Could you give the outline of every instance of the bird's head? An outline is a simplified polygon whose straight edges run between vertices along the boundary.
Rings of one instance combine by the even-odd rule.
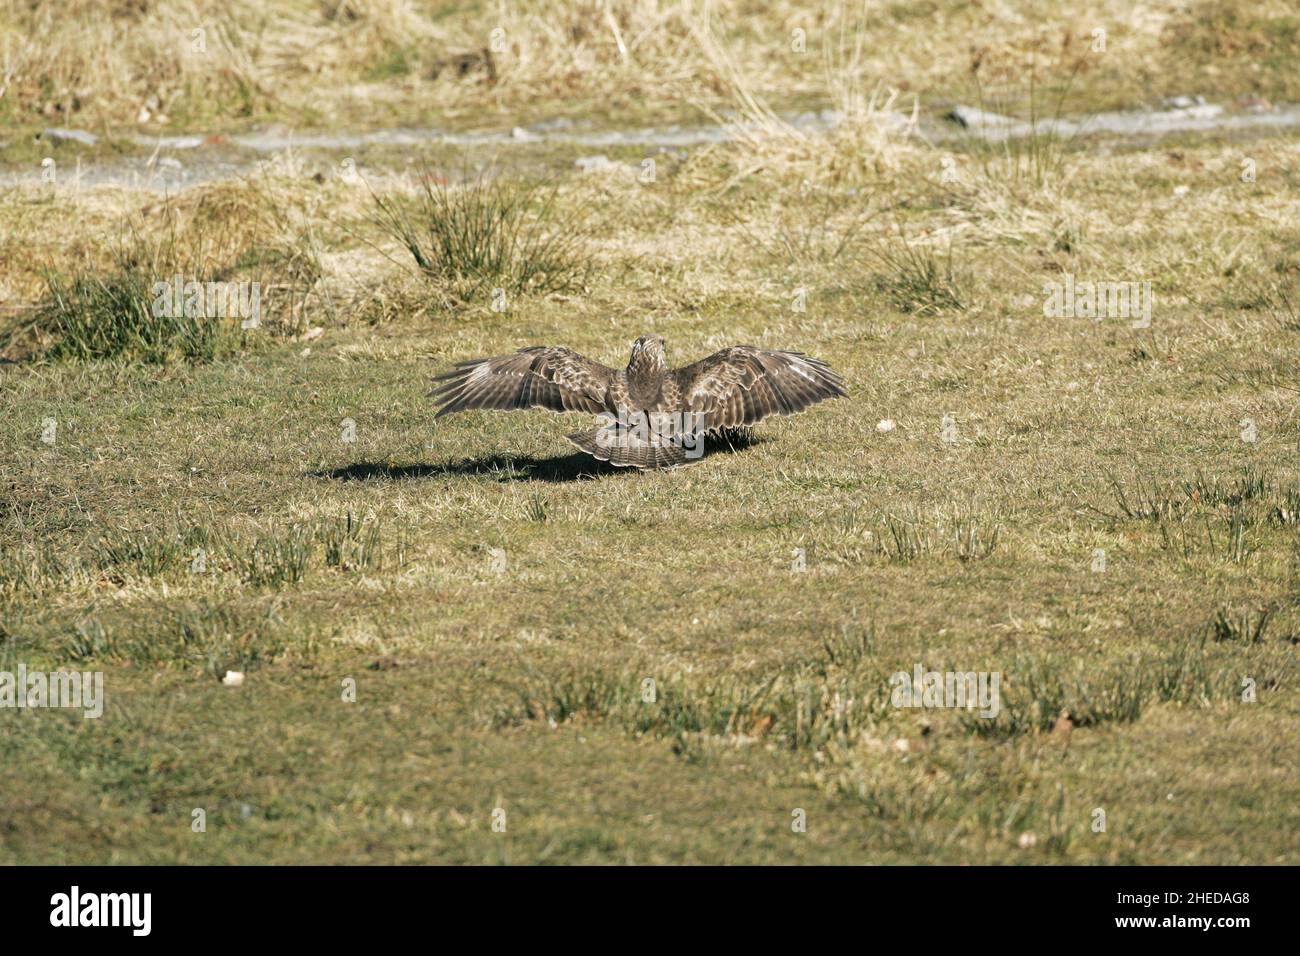
[[[650,334],[645,334],[636,339],[632,347],[630,366],[644,365],[650,365],[662,367],[665,361],[664,340],[661,336]]]

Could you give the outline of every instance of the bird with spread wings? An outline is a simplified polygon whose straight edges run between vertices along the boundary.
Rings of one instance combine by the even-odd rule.
[[[847,395],[841,377],[822,361],[797,352],[766,350],[744,345],[727,347],[691,365],[671,370],[666,367],[663,338],[645,334],[635,341],[627,369],[615,370],[564,347],[532,346],[507,355],[463,362],[434,380],[437,384],[430,395],[442,403],[435,417],[472,409],[512,410],[538,408],[600,415],[601,427],[567,436],[582,451],[618,466],[646,469],[671,468],[701,456],[704,436],[721,430],[752,425],[769,416],[795,414],[821,401]]]

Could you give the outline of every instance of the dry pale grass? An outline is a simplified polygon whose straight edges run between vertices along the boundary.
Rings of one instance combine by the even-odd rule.
[[[980,90],[1022,96],[1030,74],[1049,86],[1063,73],[1077,72],[1080,100],[1089,105],[1129,105],[1160,95],[1198,92],[1208,83],[1225,94],[1260,93],[1278,100],[1300,97],[1295,64],[1300,48],[1294,9],[1284,0],[1245,5],[1235,0],[1141,2],[1036,0],[1027,4],[936,1],[920,5],[831,2],[810,7],[782,0],[690,2],[663,0],[527,0],[449,13],[437,4],[403,0],[189,0],[177,3],[76,0],[53,5],[1,0],[0,109],[18,121],[158,128],[275,119],[298,126],[380,122],[461,123],[547,114],[681,116],[685,103],[729,107],[735,70],[742,70],[751,89],[781,104],[826,104],[825,64],[854,83],[854,73],[887,79],[906,91],[970,98]],[[1096,50],[1096,30],[1105,30],[1105,50]]]

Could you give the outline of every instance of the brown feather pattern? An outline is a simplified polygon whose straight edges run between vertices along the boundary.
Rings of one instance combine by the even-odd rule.
[[[436,378],[437,385],[429,394],[443,403],[435,418],[458,411],[477,409],[507,410],[535,408],[596,413],[606,409],[605,394],[615,374],[613,370],[564,347],[529,347],[508,355],[459,363],[453,370]]]
[[[796,414],[823,400],[847,395],[842,378],[826,363],[799,352],[766,350],[744,345],[728,347],[686,367],[669,371],[664,364],[663,339],[649,334],[636,340],[627,369],[617,371],[564,347],[527,347],[512,354],[463,362],[438,378],[430,395],[442,403],[435,417],[470,409],[502,410],[536,408],[593,413],[696,413],[695,423],[703,433],[754,424],[770,416]],[[672,467],[685,461],[681,446],[664,447],[658,439],[632,448],[610,445],[611,432],[600,430],[569,436],[584,451],[617,464],[641,468]],[[616,433],[624,440],[630,433],[625,429]]]
[[[751,346],[734,346],[717,352],[698,362],[672,372],[682,396],[682,409],[705,415],[704,427],[708,430],[754,424],[769,416],[795,414],[820,401],[846,395],[842,378],[825,363],[798,352],[762,350]]]

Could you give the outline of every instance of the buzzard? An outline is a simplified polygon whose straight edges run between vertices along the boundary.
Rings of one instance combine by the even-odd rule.
[[[765,350],[745,345],[727,347],[691,365],[669,371],[665,363],[664,340],[658,335],[643,335],[634,342],[627,369],[615,370],[564,347],[532,346],[507,355],[467,361],[433,380],[438,383],[429,395],[442,403],[435,417],[470,409],[501,410],[543,408],[556,411],[594,413],[600,416],[600,427],[566,436],[584,452],[617,466],[651,469],[676,467],[702,455],[704,436],[724,429],[751,425],[769,416],[795,414],[820,401],[846,395],[842,379],[826,363],[798,352]]]

